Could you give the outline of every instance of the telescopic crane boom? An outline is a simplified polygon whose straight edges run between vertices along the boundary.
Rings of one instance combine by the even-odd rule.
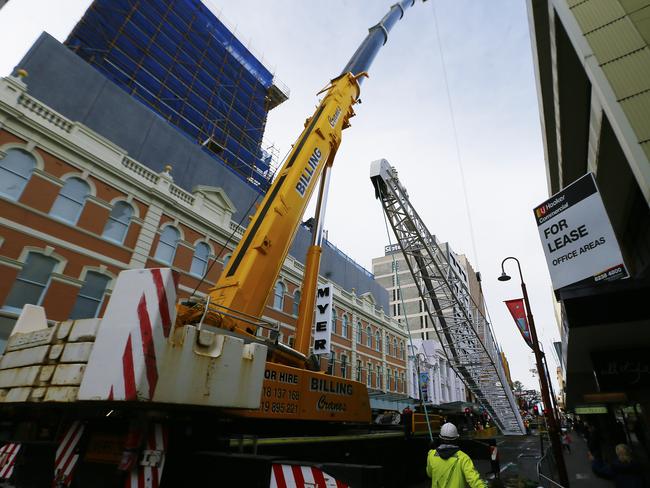
[[[217,283],[209,294],[209,309],[203,321],[244,335],[255,335],[257,327],[250,317],[260,317],[278,276],[304,212],[319,179],[321,180],[315,225],[312,230],[312,244],[308,252],[296,338],[296,348],[299,354],[276,353],[276,360],[295,365],[303,365],[308,351],[320,259],[322,226],[330,169],[341,140],[342,130],[349,127],[349,119],[354,116],[353,106],[359,101],[360,84],[380,48],[387,42],[389,31],[416,0],[403,0],[393,5],[381,21],[369,29],[368,34],[338,77],[334,78],[319,94],[325,94],[313,115],[306,120],[305,127],[258,208]],[[204,306],[200,304],[186,304],[179,307],[178,321],[182,324],[198,322],[204,314]]]

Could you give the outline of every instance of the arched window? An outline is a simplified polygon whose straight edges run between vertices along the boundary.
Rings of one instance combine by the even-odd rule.
[[[391,343],[389,334],[386,334],[385,338],[386,346],[386,353],[389,355],[391,355]]]
[[[122,244],[127,233],[131,218],[133,214],[133,207],[125,201],[117,201],[114,205],[109,215],[109,217],[103,231],[103,237],[112,241]]]
[[[294,292],[293,301],[293,315],[297,316],[298,314],[301,297],[301,293],[298,289]]]
[[[332,333],[336,334],[337,332],[337,321],[338,317],[337,316],[337,312],[335,308],[333,306],[332,308]]]
[[[344,314],[343,313],[343,318],[341,318],[341,335],[344,337],[348,337],[349,332],[348,331],[348,327],[349,325],[348,320],[348,316]]]
[[[0,194],[1,194],[13,200],[18,200],[31,176],[36,164],[34,157],[25,151],[18,149],[9,149],[0,161]]]
[[[58,261],[53,258],[37,252],[30,252],[7,297],[4,307],[18,311],[26,304],[40,305],[50,281],[50,277],[53,270]]]
[[[232,254],[228,253],[230,254],[226,254],[223,258],[223,268],[225,269],[232,255]]]
[[[87,197],[90,191],[89,185],[83,179],[72,177],[67,179],[52,207],[50,211],[51,215],[72,224],[76,224],[84,206]]]
[[[194,254],[191,265],[190,274],[197,276],[203,277],[207,269],[208,262],[210,254],[210,246],[204,242],[200,242],[196,245]]]
[[[169,265],[172,264],[176,250],[177,245],[180,238],[180,234],[179,230],[172,226],[166,226],[161,234],[155,254],[155,259]]]
[[[372,348],[372,331],[370,326],[367,326],[366,329],[366,343],[367,347]]]
[[[375,334],[375,347],[377,351],[381,351],[381,334],[379,330],[377,330]]]
[[[363,340],[362,339],[362,325],[360,321],[358,321],[357,324],[357,332],[356,330],[357,336],[357,342],[358,344],[362,344]]]
[[[92,318],[96,317],[100,309],[107,285],[110,281],[110,277],[96,272],[91,271],[86,274],[86,278],[84,284],[81,288],[77,297],[70,319]]]
[[[285,289],[285,285],[281,282],[277,282],[274,291],[274,302],[273,307],[279,310],[283,310],[284,300]]]
[[[400,355],[401,359],[405,359],[404,341],[400,341]]]
[[[397,356],[398,354],[398,347],[397,340],[395,337],[393,341],[394,355]]]

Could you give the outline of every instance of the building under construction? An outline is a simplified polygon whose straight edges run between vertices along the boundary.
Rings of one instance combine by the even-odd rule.
[[[69,36],[65,44],[129,94],[150,107],[189,138],[199,144],[216,159],[225,164],[252,185],[266,190],[272,177],[275,155],[272,146],[264,148],[262,142],[268,111],[287,99],[289,90],[274,83],[274,76],[210,10],[198,0],[184,0],[169,2],[118,0],[95,0]]]

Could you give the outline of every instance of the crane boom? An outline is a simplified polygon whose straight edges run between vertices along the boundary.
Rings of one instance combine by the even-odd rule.
[[[389,32],[396,22],[403,17],[405,10],[414,4],[416,0],[403,0],[392,6],[379,23],[370,28],[368,34],[338,77],[319,93],[325,93],[314,114],[306,121],[304,129],[263,199],[218,281],[209,294],[210,307],[204,321],[242,334],[255,334],[257,326],[250,320],[240,320],[232,312],[251,317],[260,317],[278,276],[310,198],[323,171],[331,166],[341,141],[342,130],[349,127],[349,119],[354,116],[353,106],[359,99],[360,83],[379,50],[387,41]],[[313,229],[314,238],[307,260],[300,312],[297,341],[304,345],[297,349],[305,354],[305,331],[299,329],[309,329],[313,311],[320,258],[320,222]],[[203,315],[203,307],[195,305],[179,306],[179,323],[193,323]],[[322,185],[321,197],[328,185]],[[219,313],[220,309],[230,313]]]
[[[396,170],[383,158],[372,163],[370,172],[376,196],[380,201],[397,239],[433,328],[422,330],[435,332],[453,369],[489,414],[501,431],[507,435],[524,433],[523,423],[513,394],[507,382],[499,352],[489,324],[482,311],[473,301],[466,285],[449,261],[436,238],[432,236],[411,203],[406,190],[399,181]]]

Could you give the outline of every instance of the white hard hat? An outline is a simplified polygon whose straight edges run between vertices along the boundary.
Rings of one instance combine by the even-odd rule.
[[[450,423],[445,423],[441,428],[439,437],[444,440],[456,440],[459,436],[458,430],[454,424]]]

